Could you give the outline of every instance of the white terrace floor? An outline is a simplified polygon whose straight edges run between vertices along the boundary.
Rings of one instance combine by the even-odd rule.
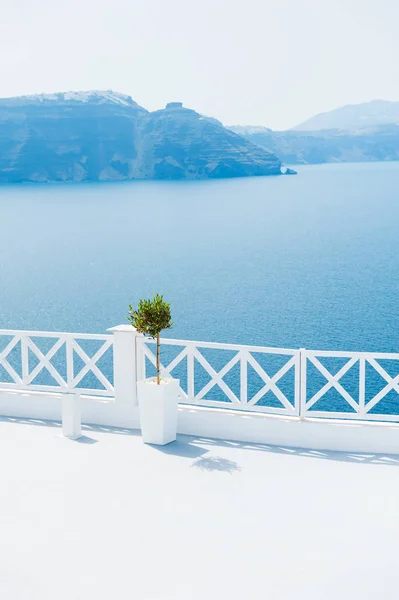
[[[62,438],[57,424],[30,424],[3,418],[0,422],[1,490],[0,525],[0,598],[6,600],[43,600],[206,599],[335,600],[398,599],[399,559],[399,458],[314,452],[180,437],[178,442],[162,449],[143,445],[140,437],[125,431],[85,428],[85,437],[76,443]]]

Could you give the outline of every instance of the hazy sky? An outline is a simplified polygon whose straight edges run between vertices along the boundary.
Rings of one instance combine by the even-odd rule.
[[[151,110],[163,107],[169,101],[183,101],[186,106],[230,124],[265,125],[276,129],[290,127],[317,113],[345,104],[367,101],[376,98],[399,100],[399,0],[0,0],[0,96],[84,89],[112,89],[129,94],[140,104]]]

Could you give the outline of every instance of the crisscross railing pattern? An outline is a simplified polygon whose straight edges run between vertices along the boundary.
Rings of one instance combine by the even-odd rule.
[[[110,380],[112,373],[112,361],[108,361],[107,376],[99,366],[98,362],[113,346],[113,335],[78,334],[28,331],[0,330],[0,340],[7,341],[0,346],[0,384],[2,388],[10,388],[27,389],[36,391],[79,392],[87,394],[106,396],[112,396],[114,392],[113,386]],[[94,344],[95,350],[91,357],[88,350],[82,347],[83,342],[87,345]],[[44,350],[41,344],[47,346]]]
[[[180,402],[193,405],[294,416],[364,420],[399,421],[399,354],[356,352],[314,351],[169,339],[162,339],[162,376],[176,377],[181,381]],[[114,359],[122,361],[122,373],[128,372],[132,364],[133,382],[153,375],[155,371],[155,341],[138,335],[131,329],[131,345],[125,346],[125,329],[117,345],[113,335],[78,334],[29,331],[0,330],[0,388],[49,392],[77,393],[98,396],[114,397]],[[119,389],[124,393],[124,383],[119,381]],[[130,388],[130,397],[134,402],[134,389]],[[136,350],[136,364],[134,364],[134,346]],[[113,357],[114,347],[119,349]]]
[[[227,344],[196,342],[192,341],[164,339],[161,344],[164,357],[167,353],[165,349],[182,346],[182,350],[161,368],[161,377],[179,377],[181,382],[181,394],[180,401],[184,403],[241,410],[293,415],[299,415],[299,378],[300,352],[296,350]],[[148,377],[149,365],[155,365],[155,354],[150,347],[155,341],[137,337],[138,349],[138,379]],[[222,367],[222,360],[217,367],[203,354],[207,351],[228,352],[233,355]],[[277,365],[270,364],[271,372],[260,362],[267,357],[279,357],[282,364]],[[291,384],[281,385],[283,378],[292,372]],[[228,383],[225,378],[230,375],[236,366],[238,370]],[[196,373],[196,365],[202,366],[202,374]],[[219,394],[214,395],[214,388],[219,388]],[[175,373],[179,366],[181,371]]]
[[[301,414],[305,416],[357,418],[372,420],[399,421],[399,354],[354,352],[338,352],[301,350]],[[326,382],[316,392],[314,382],[315,374],[309,375],[309,365],[321,375]],[[323,400],[330,391],[344,400],[340,403],[341,409],[337,408],[337,400],[322,404]],[[345,363],[334,373],[322,362],[328,359],[334,367],[334,359]],[[395,374],[390,374],[387,364],[390,369]]]

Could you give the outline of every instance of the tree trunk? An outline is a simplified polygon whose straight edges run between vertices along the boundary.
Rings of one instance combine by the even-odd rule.
[[[160,333],[158,333],[157,336],[156,358],[157,381],[158,386],[160,383]]]

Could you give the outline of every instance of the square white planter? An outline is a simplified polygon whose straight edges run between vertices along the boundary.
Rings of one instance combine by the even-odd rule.
[[[167,444],[176,440],[178,410],[178,403],[180,380],[169,378],[165,378],[161,380],[161,384],[157,385],[155,380],[152,378],[137,382],[137,391],[140,415],[141,428],[143,441],[150,444],[163,445]]]

